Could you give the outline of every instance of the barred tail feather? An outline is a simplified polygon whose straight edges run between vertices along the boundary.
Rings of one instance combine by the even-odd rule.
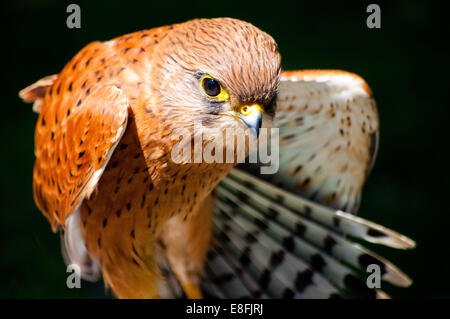
[[[157,250],[156,259],[161,276],[161,280],[158,284],[158,291],[161,299],[168,299],[183,298],[184,294],[182,287],[171,268],[168,259],[159,245]]]
[[[255,292],[250,289],[245,285],[243,280],[240,278],[238,270],[230,265],[223,254],[218,253],[218,249],[212,248],[209,253],[208,258],[210,262],[207,265],[207,270],[208,276],[215,286],[219,287],[225,296],[229,298],[250,298],[255,296]]]
[[[248,242],[245,238],[245,230],[239,230],[237,226],[230,226],[225,222],[221,225],[220,219],[216,219],[217,227],[216,225],[217,233],[221,239],[225,241],[225,246],[231,254],[233,254],[257,281],[262,289],[264,289],[271,298],[298,298],[302,297],[307,298],[327,298],[332,296],[337,293],[336,289],[325,279],[320,274],[312,272],[306,263],[288,253],[279,245],[268,237],[259,236],[257,241]]]
[[[332,298],[342,296],[352,296],[368,298],[389,298],[382,290],[368,288],[363,274],[370,263],[380,266],[382,279],[395,285],[405,287],[411,284],[409,277],[391,263],[362,246],[351,241],[346,235],[397,248],[405,249],[414,247],[414,241],[387,228],[343,212],[334,210],[295,195],[261,180],[238,169],[234,169],[217,187],[217,203],[215,208],[214,229],[216,244],[208,254],[207,269],[209,285],[220,291],[222,296],[229,298],[256,297],[266,296],[272,298]]]
[[[251,185],[254,190],[272,200],[280,203],[294,212],[326,226],[356,237],[372,243],[381,244],[394,248],[401,249],[410,249],[415,247],[415,242],[411,239],[385,227],[344,212],[339,210],[335,210],[300,197],[250,175],[238,169],[233,169],[228,176],[232,179],[238,181],[245,186],[247,190]]]

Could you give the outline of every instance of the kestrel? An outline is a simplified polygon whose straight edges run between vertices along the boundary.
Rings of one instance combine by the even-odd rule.
[[[347,293],[371,297],[387,297],[381,290],[368,288],[355,269],[365,270],[369,264],[379,265],[383,279],[400,286],[410,285],[410,279],[390,263],[347,238],[346,234],[372,242],[404,249],[414,247],[414,241],[393,231],[355,216],[364,182],[373,164],[378,142],[378,115],[372,93],[363,79],[353,73],[325,70],[281,71],[281,60],[277,44],[270,36],[249,23],[229,18],[195,20],[125,35],[106,42],[94,42],[86,46],[57,74],[43,79],[20,92],[23,101],[34,102],[33,109],[39,113],[35,133],[35,163],[33,175],[33,190],[36,204],[49,221],[54,232],[61,231],[64,260],[69,264],[79,264],[84,279],[96,281],[102,273],[105,284],[120,298],[180,297],[183,291],[188,298],[200,298],[203,292],[220,297],[296,297],[328,298]],[[271,175],[259,175],[258,164],[235,167],[237,160],[230,163],[176,163],[171,155],[176,142],[172,137],[175,129],[194,130],[194,123],[201,123],[206,135],[212,127],[222,132],[229,128],[251,130],[256,139],[261,127],[279,127],[279,171]],[[227,140],[223,149],[236,145]]]

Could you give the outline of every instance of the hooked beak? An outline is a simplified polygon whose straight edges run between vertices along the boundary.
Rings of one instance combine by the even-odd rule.
[[[220,114],[227,115],[231,115],[236,118],[237,118],[251,130],[256,138],[256,140],[259,136],[260,130],[262,123],[262,116],[263,110],[259,104],[254,104],[250,105],[245,105],[241,106],[236,110],[229,112],[218,113]]]

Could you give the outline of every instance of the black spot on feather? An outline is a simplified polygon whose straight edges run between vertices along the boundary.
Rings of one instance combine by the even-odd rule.
[[[309,285],[313,284],[312,283],[313,272],[310,270],[308,269],[302,272],[298,272],[297,275],[295,282],[295,286],[298,291],[301,292]]]

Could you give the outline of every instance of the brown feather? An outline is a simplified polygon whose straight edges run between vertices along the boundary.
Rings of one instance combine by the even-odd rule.
[[[41,99],[45,90],[40,115],[36,126],[35,145],[34,193],[37,205],[47,217],[55,230],[58,225],[65,226],[65,220],[79,204],[83,239],[90,257],[99,263],[106,282],[118,297],[151,298],[158,296],[158,285],[161,281],[155,261],[155,243],[169,220],[168,229],[175,226],[189,240],[183,244],[168,238],[169,257],[182,282],[196,281],[200,273],[211,234],[211,215],[209,194],[235,164],[205,163],[177,164],[172,161],[170,152],[175,143],[170,137],[175,128],[192,128],[195,120],[220,128],[242,128],[242,122],[211,112],[211,107],[228,108],[247,102],[258,102],[267,106],[276,94],[279,80],[280,58],[277,45],[271,37],[250,24],[237,20],[224,18],[210,20],[202,19],[125,35],[107,42],[94,42],[82,49],[64,68],[52,82],[25,91],[21,96],[27,101]],[[230,104],[214,105],[203,96],[199,88],[200,74],[207,74],[217,79],[230,93]],[[193,245],[182,256],[179,245]],[[124,135],[117,133],[126,126]],[[203,236],[195,236],[196,232],[202,232]]]

